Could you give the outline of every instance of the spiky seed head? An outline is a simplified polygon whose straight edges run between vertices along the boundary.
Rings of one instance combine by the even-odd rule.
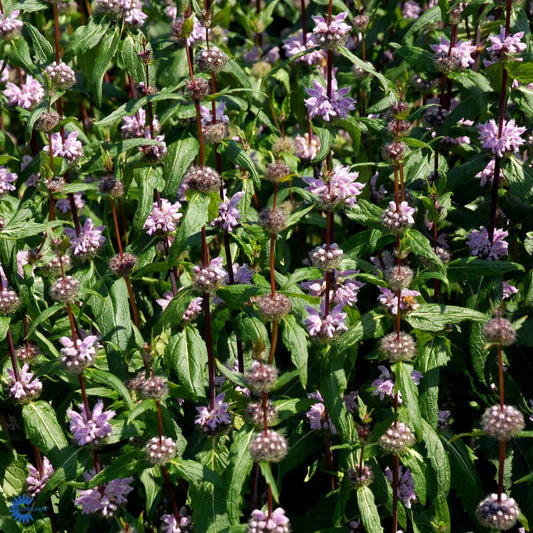
[[[392,290],[396,291],[408,288],[413,278],[414,274],[412,269],[407,266],[397,265],[393,265],[384,270],[384,277],[387,282]]]
[[[261,319],[267,322],[273,321],[278,322],[290,312],[292,305],[289,297],[281,293],[277,293],[273,296],[269,294],[259,297],[256,302]]]
[[[210,93],[210,89],[209,82],[203,78],[195,77],[195,78],[186,82],[186,91],[188,96],[193,100],[200,101],[204,99]]]
[[[196,63],[198,70],[202,72],[208,72],[212,74],[217,74],[224,68],[229,58],[222,51],[217,48],[203,49],[197,56]]]
[[[288,451],[288,446],[285,438],[274,430],[268,429],[265,434],[264,430],[256,436],[252,441],[250,445],[250,452],[254,462],[260,462],[264,461],[277,463],[284,459]]]
[[[205,124],[202,128],[202,130],[205,142],[212,144],[220,143],[223,140],[228,137],[229,131],[228,124],[224,122],[220,121],[216,121]]]
[[[402,422],[396,421],[389,428],[380,438],[378,444],[384,451],[396,455],[402,455],[407,453],[409,448],[416,443],[416,438],[408,426]]]
[[[212,193],[218,190],[220,185],[220,176],[215,169],[208,167],[191,166],[184,177],[185,182],[187,189],[208,194]]]
[[[272,148],[273,153],[277,156],[283,153],[292,154],[295,152],[295,144],[294,140],[290,137],[283,137],[278,139],[273,143]]]
[[[48,133],[52,132],[53,130],[61,120],[61,117],[57,113],[53,112],[45,112],[38,118],[35,124],[35,129]]]
[[[117,254],[112,257],[109,264],[111,270],[117,275],[121,277],[128,277],[136,267],[138,262],[138,258],[134,254],[128,253],[124,253],[123,255]]]
[[[483,326],[482,330],[489,343],[499,343],[503,346],[511,346],[516,340],[516,333],[514,330],[510,321],[504,318],[496,318],[490,320]]]
[[[42,353],[42,352],[38,345],[30,341],[27,345],[25,344],[18,347],[15,352],[15,356],[19,361],[30,364],[36,360]]]
[[[266,208],[259,212],[259,223],[269,234],[276,235],[285,229],[287,222],[288,214],[287,210],[282,207],[278,207],[275,209]]]
[[[66,276],[60,278],[54,282],[50,290],[50,294],[53,300],[64,303],[75,303],[81,285],[80,281],[71,276]]]
[[[251,424],[259,426],[262,426],[264,422],[264,413],[262,403],[258,402],[250,402],[247,407],[245,411],[245,415]],[[277,419],[277,412],[272,401],[268,400],[265,407],[266,414],[267,424],[270,425],[274,423]]]
[[[18,308],[21,302],[20,299],[16,293],[8,288],[4,288],[0,290],[0,316],[5,316],[13,314]]]
[[[338,267],[343,258],[343,251],[335,242],[330,245],[324,244],[313,249],[310,254],[312,266],[324,271],[330,271]]]
[[[379,341],[378,350],[392,363],[399,361],[409,362],[416,356],[417,348],[415,339],[410,335],[404,332],[400,332],[399,337],[396,332],[388,334]]]
[[[258,362],[254,362],[251,367],[246,370],[244,374],[244,378],[251,391],[258,394],[271,391],[279,376],[279,372],[278,369],[271,365]]]
[[[476,516],[481,525],[490,529],[505,530],[511,529],[516,523],[520,514],[520,510],[515,500],[504,493],[498,499],[498,495],[494,493],[489,495],[479,503],[476,509]]]
[[[290,167],[282,161],[279,160],[274,162],[267,165],[265,178],[274,183],[279,183],[280,181],[291,173]]]
[[[509,440],[519,434],[525,427],[524,417],[521,411],[510,405],[505,405],[502,407],[499,405],[495,405],[488,408],[481,417],[481,427],[484,433],[498,440]]]

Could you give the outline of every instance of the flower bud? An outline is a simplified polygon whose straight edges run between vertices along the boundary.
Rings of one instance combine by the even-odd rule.
[[[269,462],[278,463],[284,459],[288,452],[287,440],[281,435],[273,430],[269,430],[259,433],[252,441],[250,445],[250,452],[254,462],[261,462],[265,461]]]
[[[378,444],[384,451],[396,455],[402,455],[407,453],[409,448],[416,443],[416,438],[410,429],[406,424],[397,421],[391,425],[387,431],[380,437]]]
[[[495,494],[491,494],[479,503],[475,513],[477,518],[481,525],[490,529],[505,530],[511,529],[516,523],[520,514],[520,510],[515,500],[503,493],[500,498]]]
[[[256,302],[261,319],[268,322],[273,321],[278,322],[290,312],[292,306],[290,298],[281,293],[277,293],[273,296],[270,294],[259,297]]]
[[[402,361],[406,362],[410,361],[415,357],[417,352],[416,343],[412,336],[404,332],[400,332],[400,334],[395,333],[391,333],[382,338],[379,343],[378,348],[379,351],[388,358],[391,363]]]
[[[525,427],[524,417],[521,411],[510,405],[505,405],[502,407],[499,405],[495,405],[488,408],[481,417],[481,427],[484,433],[498,440],[509,440],[519,434]]]
[[[490,320],[483,326],[482,331],[489,343],[499,343],[503,346],[511,346],[516,340],[516,333],[513,328],[511,322],[503,318],[495,318]]]

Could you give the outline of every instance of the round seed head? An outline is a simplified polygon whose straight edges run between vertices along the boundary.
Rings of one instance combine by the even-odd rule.
[[[209,82],[203,78],[197,77],[192,80],[188,80],[186,83],[186,91],[188,96],[192,99],[197,101],[201,101],[210,93],[210,89]]]
[[[186,188],[191,190],[209,194],[218,190],[221,178],[217,171],[209,167],[191,166],[183,178],[185,180]]]
[[[161,436],[163,437],[153,437],[145,444],[144,448],[147,459],[150,463],[157,465],[163,465],[171,460],[177,453],[177,445],[175,441],[169,437]]]
[[[220,121],[215,121],[203,125],[202,130],[205,141],[210,144],[215,144],[220,142],[226,138],[229,134],[228,124],[224,122]]]
[[[222,70],[228,61],[228,57],[222,51],[217,48],[203,49],[197,56],[196,63],[198,70],[202,72],[208,72],[212,74],[217,74]]]
[[[168,384],[167,380],[163,377],[159,376],[153,376],[144,380],[140,389],[142,397],[147,398],[152,398],[157,400],[161,400],[165,398],[168,394]]]
[[[407,146],[406,144],[401,141],[397,142],[392,142],[387,144],[383,146],[381,151],[383,159],[390,162],[395,163],[400,163],[403,159]]]
[[[511,529],[516,523],[520,514],[520,510],[515,500],[504,493],[499,500],[497,494],[491,494],[479,503],[476,509],[476,516],[481,525],[490,529],[505,530]]]
[[[310,254],[312,266],[324,271],[330,271],[338,267],[343,258],[343,252],[335,242],[328,247],[325,243],[313,249]]]
[[[19,361],[31,364],[34,361],[39,357],[42,353],[38,345],[31,341],[26,345],[22,345],[17,348],[15,352],[15,356]]]
[[[5,316],[13,314],[18,308],[21,302],[17,294],[13,291],[7,288],[0,289],[0,316]]]
[[[511,322],[503,318],[495,318],[490,320],[483,326],[482,330],[488,342],[495,343],[499,343],[503,346],[511,346],[516,340],[516,333],[513,328]]]
[[[379,446],[387,453],[390,453],[396,455],[402,455],[407,453],[409,447],[413,446],[416,442],[416,438],[415,436],[407,425],[401,422],[397,422],[392,424],[389,428],[380,438],[378,442]]]
[[[395,265],[387,268],[384,272],[384,277],[387,282],[392,290],[396,291],[408,288],[413,278],[413,273],[412,269],[407,266]]]
[[[289,137],[283,137],[278,139],[273,143],[272,148],[273,153],[277,156],[283,153],[293,154],[295,151],[295,143],[293,139]]]
[[[370,20],[368,16],[366,15],[358,15],[354,17],[353,22],[354,27],[359,31],[365,31],[369,24]]]
[[[64,178],[55,176],[50,179],[45,179],[45,185],[48,190],[52,195],[63,192],[65,185]]]
[[[264,422],[264,413],[261,402],[250,402],[247,407],[245,411],[245,415],[250,423],[258,426],[262,426]],[[272,401],[268,400],[266,404],[266,412],[267,424],[270,425],[277,420],[277,412]]]
[[[121,198],[124,194],[124,186],[121,181],[117,180],[112,176],[108,175],[100,180],[98,184],[98,190],[100,194],[106,194],[114,198]]]
[[[47,132],[48,133],[52,132],[59,122],[60,122],[61,118],[57,113],[53,112],[45,112],[38,118],[35,124],[35,128],[39,131]]]
[[[488,408],[481,417],[481,427],[484,433],[498,440],[509,440],[519,434],[525,427],[524,417],[521,411],[510,405],[505,405],[501,408],[500,405],[495,405]]]
[[[40,267],[41,272],[44,276],[55,277],[61,275],[61,262],[62,264],[64,273],[72,268],[72,262],[71,258],[69,254],[66,254],[61,257],[57,256],[53,257],[50,261]]]
[[[261,60],[254,63],[251,68],[252,74],[255,78],[260,79],[264,78],[272,69],[272,64],[266,61],[261,61]]]
[[[284,459],[288,451],[287,441],[284,437],[275,431],[269,429],[266,433],[264,432],[259,433],[252,441],[250,445],[250,452],[254,462],[260,462],[264,461],[277,463]]]
[[[281,293],[277,293],[273,296],[270,294],[259,297],[256,302],[259,314],[262,320],[269,322],[274,321],[278,322],[290,312],[292,306],[290,298]]]
[[[357,465],[355,469],[351,469],[348,473],[348,477],[351,485],[358,489],[362,488],[371,484],[373,480],[373,473],[371,467],[366,465],[361,468]]]
[[[279,183],[280,181],[291,173],[289,166],[282,161],[278,160],[273,163],[268,164],[266,170],[266,178],[270,181],[275,183]]]
[[[45,70],[46,74],[50,79],[54,85],[60,89],[66,90],[71,88],[76,82],[75,73],[69,66],[64,63],[54,61],[51,65],[47,66]]]
[[[328,30],[326,31],[313,31],[317,44],[317,45],[321,46],[326,50],[336,50],[340,47],[344,45],[348,39],[349,34],[335,31]]]
[[[261,363],[256,361],[250,368],[245,371],[244,378],[251,391],[257,394],[270,391],[275,384],[279,376],[279,372],[278,369],[271,365]]]
[[[287,222],[287,217],[288,215],[287,210],[282,207],[279,207],[275,209],[266,208],[259,212],[259,224],[269,233],[274,235],[278,234],[285,229]]]
[[[388,123],[387,129],[392,134],[390,135],[402,137],[407,135],[411,128],[411,123],[406,120],[393,120]]]
[[[138,258],[134,254],[128,253],[124,253],[123,255],[117,254],[111,258],[109,266],[114,273],[120,277],[128,277],[135,268],[138,262]]]
[[[415,339],[410,335],[401,331],[399,336],[395,333],[391,333],[382,338],[379,343],[378,350],[389,359],[391,363],[399,361],[409,362],[416,356],[417,350]]]
[[[78,294],[81,285],[80,281],[71,276],[66,276],[60,278],[54,282],[50,290],[50,294],[53,300],[64,303],[74,303]]]

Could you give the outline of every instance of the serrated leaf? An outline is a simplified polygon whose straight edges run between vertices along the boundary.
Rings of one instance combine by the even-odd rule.
[[[163,193],[168,196],[176,195],[182,178],[188,168],[194,161],[199,149],[199,144],[196,138],[191,137],[187,137],[169,145],[167,158],[165,160],[165,166],[163,171],[163,175],[166,185]]]
[[[37,59],[40,63],[44,65],[48,65],[51,61],[54,55],[54,50],[50,44],[40,32],[39,30],[25,20],[24,28],[29,34],[33,45],[32,49]]]
[[[250,172],[252,178],[256,187],[260,188],[260,179],[254,163],[250,155],[244,150],[243,150],[234,140],[220,142],[219,151],[223,156],[234,164],[239,166]]]
[[[82,52],[86,52],[96,47],[101,41],[103,37],[107,32],[111,24],[109,20],[105,18],[91,17],[86,26],[79,26],[69,38],[69,44],[65,51],[64,57],[64,61],[68,62],[75,56]]]
[[[332,134],[329,130],[325,128],[320,128],[315,128],[320,141],[320,148],[316,156],[311,160],[311,164],[317,163],[323,161],[331,151],[331,146],[334,140],[334,136]]]
[[[283,319],[282,341],[289,351],[292,362],[298,371],[299,378],[303,388],[305,391],[307,384],[307,370],[308,358],[307,335],[305,331],[297,322],[293,315],[289,315]]]
[[[192,393],[201,397],[205,397],[205,376],[207,361],[207,347],[201,335],[195,327],[187,326],[181,331],[172,336],[165,350],[165,361],[171,372],[175,374],[178,378],[179,383]]]
[[[91,85],[94,92],[97,105],[101,105],[102,99],[102,84],[104,75],[107,70],[109,64],[116,54],[120,40],[121,29],[119,25],[116,25],[114,31],[103,35],[99,46],[95,56],[94,67],[91,74]]]
[[[381,525],[379,512],[375,503],[374,496],[369,487],[363,487],[357,491],[357,502],[363,524],[368,533],[383,533],[384,529]]]
[[[418,439],[421,440],[423,435],[422,419],[419,406],[416,387],[411,377],[413,366],[400,361],[391,367],[396,377],[396,385],[401,393],[404,400],[407,406],[410,420],[416,432]]]
[[[125,402],[130,410],[134,408],[134,404],[128,390],[122,381],[115,375],[100,369],[90,368],[85,371],[85,373],[88,379],[93,380],[98,383],[104,384],[118,392]]]
[[[416,230],[412,229],[408,229],[405,233],[407,242],[409,247],[412,252],[430,261],[438,270],[441,274],[445,274],[446,270],[440,258],[436,255],[428,238]]]
[[[439,304],[422,304],[414,311],[406,315],[407,322],[414,328],[420,329],[424,331],[437,332],[445,328],[446,324],[458,324],[463,321],[475,321],[479,322],[487,320],[487,315],[472,309],[454,306],[450,306]]]
[[[31,402],[23,406],[22,413],[24,424],[25,433],[28,439],[40,449],[44,454],[49,455],[53,458],[59,457],[60,451],[69,446],[62,429],[57,420],[55,412],[51,405],[43,401]]]

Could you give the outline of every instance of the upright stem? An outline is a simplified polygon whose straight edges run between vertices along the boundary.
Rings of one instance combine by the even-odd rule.
[[[392,532],[397,533],[398,527],[398,520],[397,516],[398,510],[398,498],[399,464],[399,456],[394,454],[392,458],[393,464],[393,480],[392,484],[393,496],[393,506],[392,513],[393,511],[392,520]]]
[[[499,443],[499,454],[498,477],[498,500],[500,503],[503,492],[503,481],[505,466],[506,444],[505,440],[501,439]],[[503,414],[504,407],[504,381],[503,360],[501,343],[498,343],[498,360],[499,382],[500,409]]]
[[[211,317],[210,308],[210,294],[204,291],[203,296],[203,305],[205,329],[205,338],[208,355],[209,396],[210,398],[210,410],[214,409],[215,405],[216,390],[215,385],[215,367],[212,337]],[[208,256],[208,252],[206,240],[206,234],[205,225],[202,228],[202,258],[203,266],[207,267],[209,261]]]

